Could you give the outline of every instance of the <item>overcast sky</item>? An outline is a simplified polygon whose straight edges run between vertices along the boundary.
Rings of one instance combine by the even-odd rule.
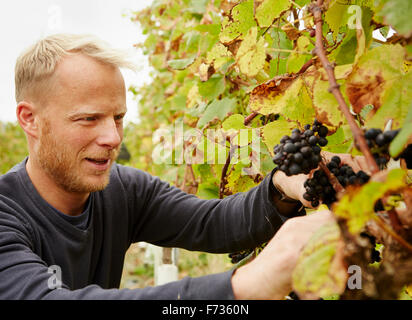
[[[136,74],[130,71],[123,71],[127,88],[130,84],[139,85],[150,80],[148,76],[149,69],[146,58],[137,50],[132,45],[145,40],[138,26],[122,15],[133,10],[135,11],[148,7],[153,0],[35,0],[14,0],[12,1],[3,1],[0,13],[0,34],[1,48],[0,71],[0,121],[16,121],[15,111],[16,103],[14,97],[14,68],[16,59],[21,51],[42,37],[50,34],[63,32],[76,33],[92,33],[107,41],[116,48],[129,49],[133,54],[137,63],[142,69]],[[127,92],[128,113],[125,121],[136,121],[137,107],[132,94]]]

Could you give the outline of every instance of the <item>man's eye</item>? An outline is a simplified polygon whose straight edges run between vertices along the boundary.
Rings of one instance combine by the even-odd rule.
[[[124,117],[124,115],[119,115],[114,117],[115,121],[118,121],[123,119]]]
[[[81,119],[82,120],[89,121],[93,121],[97,119],[94,117],[86,117]]]

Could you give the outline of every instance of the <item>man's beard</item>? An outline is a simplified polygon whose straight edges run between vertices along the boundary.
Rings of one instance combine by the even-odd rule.
[[[109,173],[110,169],[105,171],[91,170],[87,170],[87,176],[82,172],[81,168],[83,160],[86,156],[82,158],[78,158],[76,154],[66,145],[64,141],[60,142],[56,140],[51,132],[49,123],[45,121],[42,131],[37,156],[38,161],[41,167],[54,182],[65,191],[73,193],[88,193],[102,190],[108,185],[110,175]],[[111,158],[111,166],[119,154],[120,146],[118,148],[105,151],[97,155],[88,156],[94,158]],[[91,175],[98,176],[105,175],[99,183],[87,181],[87,177]],[[80,154],[84,153],[83,149]]]

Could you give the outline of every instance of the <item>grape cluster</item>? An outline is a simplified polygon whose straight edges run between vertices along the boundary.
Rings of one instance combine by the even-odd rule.
[[[303,194],[303,198],[311,203],[312,207],[317,207],[320,201],[328,206],[329,206],[336,201],[336,193],[326,174],[322,169],[318,169],[313,174],[312,178],[307,179],[304,184],[306,192]],[[340,184],[344,187],[351,185],[362,185],[368,182],[370,178],[370,176],[361,170],[356,173],[354,171],[349,165],[343,164],[338,156],[334,156],[328,164],[326,165],[330,172],[336,177]]]
[[[290,136],[286,135],[281,138],[280,143],[274,147],[274,154],[273,162],[278,165],[279,169],[289,176],[302,173],[307,174],[313,169],[317,168],[319,163],[321,160],[320,151],[321,153],[321,147],[326,146],[328,142],[326,138],[328,132],[328,128],[318,121],[316,119],[312,126],[308,124],[304,126],[304,132],[296,128],[292,132]]]
[[[368,146],[371,150],[373,156],[376,162],[380,169],[384,168],[388,162],[390,158],[389,151],[389,146],[392,141],[396,136],[400,130],[391,130],[383,132],[382,133],[382,129],[372,128],[366,130],[364,134]]]

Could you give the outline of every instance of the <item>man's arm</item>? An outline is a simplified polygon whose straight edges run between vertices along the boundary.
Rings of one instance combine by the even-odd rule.
[[[270,174],[257,186],[246,192],[234,194],[223,199],[202,200],[192,194],[187,194],[156,177],[152,176],[145,172],[131,168],[119,166],[119,175],[128,198],[131,224],[131,242],[146,241],[160,246],[177,247],[193,250],[220,253],[232,252],[254,247],[270,240],[285,220],[294,215],[301,207],[299,202],[285,202],[273,186]]]
[[[233,299],[233,293],[230,280],[233,271],[196,278],[187,277],[181,280],[155,287],[149,287],[141,289],[104,289],[96,285],[89,285],[80,289],[72,290],[64,283],[64,279],[59,278],[59,273],[52,273],[57,270],[46,264],[33,250],[33,244],[32,233],[29,226],[24,224],[12,214],[3,212],[4,208],[0,202],[0,242],[0,300],[8,299],[15,300],[28,299],[32,300],[45,299],[74,300],[106,300],[165,299],[169,300],[182,299]]]

